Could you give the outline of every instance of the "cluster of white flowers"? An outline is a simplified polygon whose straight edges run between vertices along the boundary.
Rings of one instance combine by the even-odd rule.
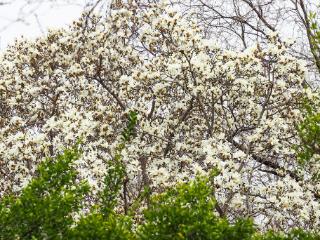
[[[76,163],[82,178],[86,178],[96,191],[100,189],[102,177],[106,170],[105,162],[112,157],[119,140],[119,135],[126,124],[126,113],[133,109],[140,115],[136,136],[123,152],[123,161],[126,167],[128,181],[126,194],[127,204],[132,203],[147,184],[155,193],[177,182],[193,178],[197,173],[208,174],[212,168],[218,168],[220,173],[215,180],[215,193],[221,214],[232,219],[241,216],[252,216],[260,225],[280,229],[296,226],[308,228],[320,227],[319,217],[320,209],[317,185],[296,174],[296,157],[292,148],[299,140],[294,128],[301,118],[299,106],[302,96],[306,95],[303,83],[306,70],[302,63],[288,55],[284,45],[273,36],[268,48],[253,47],[243,52],[226,51],[217,47],[213,40],[205,39],[197,26],[164,4],[154,5],[141,9],[134,2],[115,11],[106,19],[99,17],[86,17],[76,22],[67,30],[52,31],[45,37],[33,41],[19,40],[1,56],[0,66],[0,195],[12,191],[18,191],[32,175],[42,158],[52,156],[82,137],[84,145],[84,155]]]

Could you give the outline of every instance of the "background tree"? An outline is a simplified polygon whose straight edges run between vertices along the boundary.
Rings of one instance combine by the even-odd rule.
[[[317,12],[318,10],[316,1],[309,0],[305,1],[301,0],[259,0],[255,1],[249,0],[211,1],[192,0],[187,1],[178,1],[178,4],[187,12],[194,12],[193,16],[197,18],[200,24],[203,28],[207,37],[213,37],[220,45],[228,47],[232,49],[244,49],[255,43],[266,44],[269,33],[277,31],[282,40],[290,38],[295,39],[295,44],[292,45],[289,50],[293,56],[307,61],[309,65],[310,77],[309,82],[314,82],[318,77],[318,72],[314,69],[319,67],[319,57],[313,49],[311,24],[309,18],[309,11]]]
[[[83,155],[75,163],[79,172],[79,179],[86,179],[96,194],[103,188],[102,180],[108,170],[106,159],[111,159],[115,154],[121,141],[120,134],[127,115],[132,110],[138,113],[139,123],[135,130],[136,136],[122,152],[126,175],[125,189],[121,189],[117,208],[118,212],[127,212],[145,193],[156,194],[181,181],[186,181],[199,173],[204,175],[214,168],[221,170],[214,184],[216,202],[215,211],[232,222],[240,217],[252,217],[260,227],[286,230],[292,227],[314,229],[319,226],[319,215],[318,186],[309,181],[311,175],[300,172],[296,154],[292,147],[300,142],[296,127],[304,116],[301,106],[303,99],[313,100],[313,91],[305,85],[306,69],[303,62],[288,53],[291,43],[280,40],[276,34],[268,35],[268,44],[257,44],[243,51],[224,50],[218,47],[191,15],[184,15],[166,4],[143,3],[132,1],[112,10],[105,16],[85,15],[68,29],[53,31],[46,36],[33,41],[18,41],[3,54],[0,69],[0,102],[2,109],[0,117],[0,133],[1,195],[12,192],[17,194],[27,179],[34,175],[37,164],[44,157],[53,157],[65,147],[74,144],[74,140],[81,136],[84,142]],[[137,219],[141,211],[137,210]],[[148,204],[148,197],[143,203]]]

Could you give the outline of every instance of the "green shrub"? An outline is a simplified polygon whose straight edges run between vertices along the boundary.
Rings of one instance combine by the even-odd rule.
[[[40,164],[38,168],[38,176],[34,177],[27,187],[23,189],[20,196],[8,196],[3,199],[0,204],[0,239],[61,239],[66,234],[73,223],[73,219],[70,213],[79,211],[82,206],[82,201],[88,192],[89,188],[87,184],[83,182],[79,183],[76,180],[77,173],[71,163],[78,158],[79,152],[75,149],[65,151],[55,159],[49,159]]]
[[[115,215],[111,215],[106,221],[102,214],[98,213],[92,213],[85,217],[84,217],[78,222],[76,227],[70,230],[70,234],[68,235],[68,239],[75,239],[98,240],[96,239],[103,240],[125,240],[134,239],[131,231],[130,230],[131,227],[130,222],[131,221],[123,217]]]
[[[302,163],[306,163],[316,154],[320,154],[320,113],[316,111],[316,109],[310,105],[306,105],[304,108],[305,115],[304,120],[299,124],[298,129],[299,135],[302,143],[299,149],[299,158],[301,162]]]
[[[165,239],[234,239],[249,239],[254,232],[253,223],[249,220],[239,220],[232,226],[227,220],[222,218],[218,218],[214,212],[215,200],[212,194],[212,190],[207,177],[198,177],[188,183],[183,183],[173,188],[162,194],[158,195],[153,198],[149,207],[144,213],[146,223],[139,229],[138,233],[139,239],[152,239],[156,240]]]
[[[316,234],[309,233],[300,229],[294,229],[287,234],[270,231],[266,233],[257,235],[252,239],[256,240],[319,240],[320,238],[320,236]]]
[[[320,171],[318,167],[318,163],[320,160],[320,113],[318,109],[320,109],[316,104],[309,101],[305,101],[304,105],[302,106],[302,110],[304,114],[304,118],[300,123],[297,128],[300,140],[300,143],[297,145],[295,147],[297,154],[297,159],[303,172],[308,172],[312,178],[313,181],[318,182],[320,178]]]

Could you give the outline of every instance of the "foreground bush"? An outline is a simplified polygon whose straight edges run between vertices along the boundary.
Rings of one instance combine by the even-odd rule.
[[[142,226],[138,235],[140,239],[156,239],[160,240],[169,239],[242,239],[250,239],[254,229],[251,221],[239,220],[234,225],[230,225],[226,219],[220,218],[214,213],[215,205],[215,200],[212,194],[212,188],[210,187],[208,178],[200,177],[192,181],[178,185],[178,186],[169,190],[163,194],[154,197],[149,207],[145,212],[145,222]]]
[[[215,212],[215,200],[210,182],[214,175],[207,177],[198,177],[185,183],[181,183],[161,194],[154,195],[143,213],[142,222],[138,222],[133,226],[133,219],[120,213],[116,213],[114,209],[119,192],[119,188],[113,188],[113,194],[111,194],[109,184],[101,194],[101,201],[83,213],[85,206],[84,199],[90,197],[88,185],[84,182],[76,182],[77,173],[74,168],[73,163],[79,156],[79,151],[76,147],[65,151],[54,159],[48,159],[38,166],[38,175],[24,188],[19,196],[7,196],[2,199],[0,205],[0,239],[103,239],[107,240],[116,239],[164,239],[210,239],[214,240],[223,239],[237,240],[244,239],[266,240],[305,239],[319,239],[319,236],[296,230],[287,235],[270,232],[261,236],[257,233],[251,220],[237,220],[234,224],[230,224],[225,218],[219,218]],[[115,177],[116,182],[121,183],[123,176],[120,171],[114,171],[112,175],[106,177],[110,183],[110,176]],[[79,220],[74,219],[75,214],[81,216]],[[110,193],[110,198],[105,197],[106,193]]]
[[[74,222],[71,214],[80,210],[82,206],[82,202],[89,189],[88,185],[83,182],[76,182],[76,178],[77,174],[72,165],[73,161],[78,158],[79,152],[75,149],[71,150],[66,150],[64,154],[60,155],[55,159],[49,159],[43,162],[38,168],[38,176],[34,178],[22,192],[19,197],[11,196],[7,196],[2,199],[0,203],[0,239],[33,239],[56,239],[66,235]]]

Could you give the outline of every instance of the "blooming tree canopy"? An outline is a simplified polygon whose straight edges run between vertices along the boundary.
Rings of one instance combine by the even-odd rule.
[[[140,6],[133,1],[111,11],[109,17],[85,16],[66,30],[56,30],[34,41],[20,39],[1,56],[0,71],[0,194],[19,191],[33,174],[40,159],[50,156],[81,138],[84,144],[84,154],[76,163],[82,178],[86,179],[96,192],[102,188],[102,178],[106,171],[107,163],[115,153],[127,114],[134,109],[138,114],[138,124],[135,130],[135,137],[121,153],[127,176],[118,206],[121,211],[138,199],[146,187],[153,192],[159,192],[177,182],[193,179],[197,173],[208,174],[213,168],[220,170],[212,186],[217,201],[216,210],[219,215],[234,219],[240,216],[252,217],[261,228],[287,229],[291,227],[317,228],[320,224],[319,186],[311,178],[311,174],[299,170],[294,145],[300,143],[296,128],[302,117],[301,104],[304,99],[314,100],[314,94],[304,85],[306,70],[303,62],[292,57],[285,51],[290,43],[280,41],[275,33],[270,35],[268,47],[262,48],[258,44],[242,52],[237,52],[220,49],[213,39],[205,39],[201,28],[188,16],[183,16],[165,3]]]

